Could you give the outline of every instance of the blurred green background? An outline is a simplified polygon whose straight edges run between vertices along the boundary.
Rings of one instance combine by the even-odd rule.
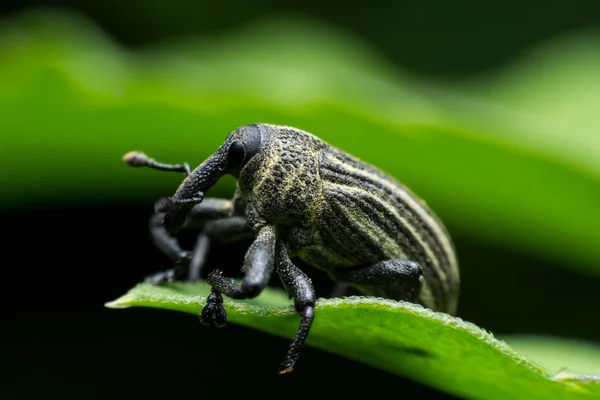
[[[278,391],[294,385],[301,396],[315,390],[304,382],[327,384],[330,397],[388,385],[442,398],[450,396],[313,349],[307,349],[301,368],[287,378],[270,376],[288,342],[233,325],[217,332],[200,328],[194,319],[155,310],[115,311],[102,310],[103,303],[120,295],[147,274],[169,267],[168,260],[149,244],[146,222],[156,198],[173,193],[181,177],[127,168],[119,158],[129,150],[141,150],[164,162],[199,164],[235,127],[259,121],[303,128],[389,172],[422,196],[446,223],[456,243],[463,276],[459,316],[490,331],[549,368],[600,373],[600,324],[598,316],[600,267],[600,7],[593,2],[445,2],[432,0],[424,2],[387,2],[325,6],[321,3],[239,2],[59,2],[25,1],[0,5],[0,232],[6,289],[2,294],[8,312],[1,369],[11,378],[0,384],[1,398],[73,397],[110,398],[217,395],[233,381],[240,389],[229,388],[231,397],[268,387]],[[243,242],[235,248],[216,246],[209,263],[236,271],[245,249]],[[223,179],[210,195],[230,196],[233,179]],[[314,272],[319,296],[326,296],[331,284]],[[342,382],[367,382],[354,388]]]

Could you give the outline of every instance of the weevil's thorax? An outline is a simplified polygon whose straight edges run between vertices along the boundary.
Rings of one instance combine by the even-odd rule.
[[[319,153],[325,144],[318,138],[308,133],[292,128],[270,125],[260,125],[263,140],[261,152],[248,162],[240,172],[238,185],[242,195],[246,200],[249,209],[265,222],[273,223],[281,228],[303,225],[310,225],[318,215],[318,209],[322,195],[322,187],[318,174],[318,165]]]

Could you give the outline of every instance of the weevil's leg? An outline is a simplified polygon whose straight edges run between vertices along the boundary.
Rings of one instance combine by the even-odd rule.
[[[292,371],[299,357],[312,324],[314,318],[315,294],[313,286],[309,278],[297,267],[291,261],[283,244],[278,242],[276,255],[277,271],[283,284],[291,298],[293,298],[296,311],[301,315],[301,322],[294,339],[289,348],[287,354],[280,367],[279,373],[284,374]]]
[[[220,301],[220,293],[224,294],[229,297],[236,299],[254,298],[261,293],[268,283],[272,273],[274,264],[275,248],[276,236],[274,227],[269,225],[262,228],[259,232],[255,240],[247,252],[242,269],[245,273],[241,285],[236,284],[232,278],[224,277],[220,270],[214,270],[207,276],[207,281],[212,287],[211,295],[208,297],[207,302],[200,315],[201,322],[206,325],[223,326],[226,320],[226,313]]]
[[[223,218],[231,216],[233,211],[233,203],[231,200],[207,197],[203,199],[203,201],[192,208],[187,216],[182,228],[185,229],[201,227],[207,221],[219,218]]]
[[[245,272],[241,285],[236,284],[234,280],[222,275],[220,270],[215,270],[210,273],[207,278],[207,282],[215,289],[225,295],[232,298],[237,299],[253,298],[260,294],[262,290],[266,287],[273,271],[275,250],[276,234],[273,226],[267,225],[260,230],[257,235],[255,240],[247,251],[242,270]]]
[[[151,219],[150,228],[152,238],[156,246],[164,252],[176,264],[173,268],[153,274],[146,278],[146,282],[154,284],[160,284],[173,281],[188,272],[188,280],[194,282],[200,278],[202,269],[207,257],[211,238],[215,238],[222,241],[230,241],[239,240],[246,237],[251,237],[253,233],[247,226],[245,217],[237,216],[221,218],[206,222],[203,229],[199,235],[192,252],[182,250],[177,240],[166,231],[162,225],[162,217],[158,214],[154,214]],[[191,260],[188,265],[187,260]]]
[[[186,269],[185,262],[191,258],[192,253],[188,251],[184,251],[180,246],[177,240],[166,231],[162,225],[164,213],[155,213],[150,217],[149,225],[151,237],[155,245],[176,264],[174,267],[168,270],[159,272],[146,277],[145,281],[148,283],[159,284],[172,281],[185,273]]]
[[[227,320],[226,312],[222,304],[223,303],[223,299],[220,293],[216,290],[212,289],[210,294],[207,299],[206,304],[203,309],[200,315],[200,321],[203,325],[207,326],[211,326],[222,327],[226,324]]]
[[[123,156],[123,161],[129,165],[133,167],[145,167],[157,170],[166,171],[179,172],[183,172],[186,176],[190,174],[190,168],[188,163],[178,164],[177,165],[160,163],[153,159],[149,157],[145,154],[140,152],[133,151],[128,153]]]
[[[253,232],[248,228],[246,218],[241,216],[233,216],[231,217],[221,218],[206,222],[202,231],[199,235],[194,248],[188,270],[188,281],[195,282],[200,278],[202,268],[204,265],[207,257],[211,239],[215,238],[221,241],[233,241],[253,236]]]
[[[177,263],[189,258],[192,254],[181,249],[177,240],[171,235],[167,231],[162,224],[164,216],[164,212],[155,212],[150,219],[149,226],[152,239],[155,245],[166,255],[172,260]],[[209,198],[205,198],[203,202],[193,207],[184,223],[184,227],[189,228],[200,226],[205,222],[211,219],[220,218],[226,218],[232,210],[233,204],[230,200]],[[157,209],[169,207],[163,204],[169,199],[160,199],[156,205]]]
[[[188,280],[197,281],[200,276],[202,266],[206,258],[209,246],[209,237],[213,236],[223,240],[235,240],[250,236],[251,232],[240,219],[241,217],[229,217],[234,210],[234,202],[230,200],[214,198],[205,198],[201,203],[193,206],[184,223],[184,228],[192,228],[206,225],[203,231],[199,236],[193,252],[182,250],[177,240],[166,231],[162,224],[164,213],[169,206],[169,198],[159,199],[156,205],[157,212],[150,217],[150,231],[152,239],[155,245],[177,265],[173,268],[156,273],[146,278],[147,283],[160,284],[170,282],[188,272]],[[191,259],[190,266],[186,267],[187,261]],[[222,221],[227,221],[233,219],[228,223]]]
[[[414,302],[420,294],[424,279],[422,268],[418,263],[406,260],[386,260],[369,267],[353,268],[342,268],[336,269],[330,272],[332,279],[338,282],[346,283],[358,289],[365,294]]]
[[[204,266],[207,257],[210,244],[210,238],[206,232],[201,232],[198,236],[193,250],[188,269],[188,276],[187,280],[190,282],[196,282],[200,279],[202,267]]]

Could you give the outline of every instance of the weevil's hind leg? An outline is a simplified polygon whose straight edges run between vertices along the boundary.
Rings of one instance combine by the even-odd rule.
[[[277,271],[283,284],[291,298],[293,298],[296,311],[301,315],[301,322],[294,339],[289,348],[287,354],[280,367],[279,373],[284,374],[292,371],[295,364],[298,360],[314,319],[314,310],[316,298],[313,286],[309,278],[297,267],[291,262],[286,249],[283,243],[278,243],[276,257]]]
[[[358,289],[365,294],[413,302],[419,297],[424,280],[423,271],[420,265],[416,262],[405,260],[386,260],[369,267],[353,268],[342,268],[333,270],[330,274],[335,281],[346,283]]]

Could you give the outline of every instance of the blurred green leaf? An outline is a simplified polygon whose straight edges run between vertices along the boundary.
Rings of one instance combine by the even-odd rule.
[[[488,118],[501,128],[501,134],[518,143],[538,148],[568,162],[582,166],[598,176],[600,172],[599,152],[600,148],[600,52],[600,29],[571,32],[552,41],[543,43],[521,55],[517,62],[513,62],[501,70],[493,71],[469,79],[462,83],[461,88],[473,102],[483,103],[488,110],[478,118]]]
[[[548,337],[533,335],[509,335],[501,338],[514,348],[528,357],[535,360],[549,370],[554,372],[558,372],[565,368],[572,372],[585,373],[589,373],[600,375],[600,347],[584,341],[554,337]]]
[[[46,12],[28,14],[4,21],[0,30],[0,182],[2,207],[28,206],[43,201],[50,205],[66,203],[144,201],[150,204],[158,197],[174,192],[181,177],[125,168],[119,158],[129,150],[141,150],[162,161],[199,163],[216,148],[230,131],[241,125],[258,122],[292,125],[309,131],[391,173],[426,199],[454,234],[548,258],[556,258],[573,267],[600,277],[600,150],[590,138],[598,138],[596,119],[570,125],[572,115],[557,106],[547,110],[555,119],[534,118],[519,93],[482,99],[472,83],[461,90],[433,87],[386,64],[359,41],[319,24],[280,18],[222,38],[183,40],[132,52],[119,47],[87,21],[73,15]],[[577,69],[562,67],[545,82],[580,78],[579,87],[598,77],[600,69],[590,69],[584,77]],[[512,87],[521,87],[542,105],[547,91],[527,90],[527,79],[514,79]],[[223,196],[231,195],[232,179],[219,183],[212,194]],[[577,54],[564,50],[561,65],[578,65]],[[595,96],[584,97],[586,109],[593,109]],[[558,56],[544,61],[557,63]],[[561,99],[559,89],[552,99]],[[579,109],[570,102],[569,110]],[[579,93],[572,91],[569,100]]]
[[[442,313],[437,313],[414,304],[366,297],[349,297],[344,299],[318,299],[315,321],[307,341],[309,345],[368,364],[374,367],[411,378],[450,393],[472,399],[595,399],[600,398],[600,383],[587,376],[587,381],[578,381],[575,374],[562,381],[553,380],[551,373],[519,354],[487,332],[469,323]],[[257,300],[235,301],[226,298],[224,302],[230,321],[291,339],[297,328],[299,319],[283,292],[268,288]],[[179,311],[199,315],[211,288],[206,284],[188,284],[178,283],[163,287],[141,284],[119,299],[107,304],[110,308],[125,308],[135,306],[153,307]],[[311,368],[304,363],[300,368]]]

